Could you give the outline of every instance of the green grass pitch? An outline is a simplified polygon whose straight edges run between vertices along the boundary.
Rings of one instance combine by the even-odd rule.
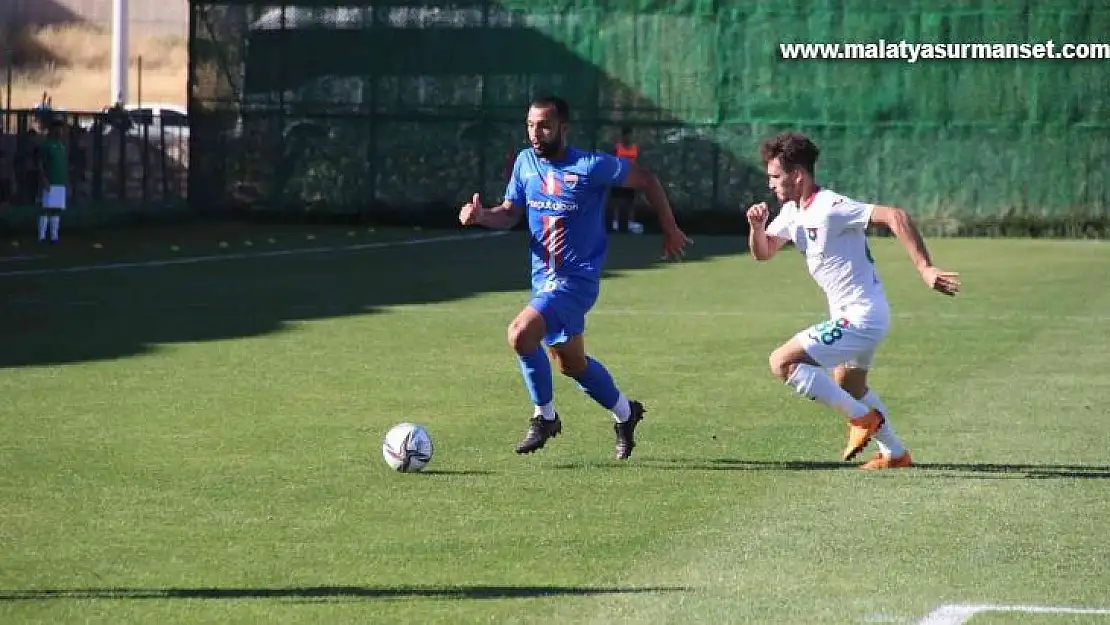
[[[824,299],[790,249],[765,265],[750,260],[740,238],[700,237],[685,263],[660,263],[657,237],[615,237],[600,301],[588,320],[587,343],[628,394],[649,406],[633,459],[615,462],[610,417],[565,379],[556,378],[556,398],[565,432],[533,457],[513,454],[531,411],[504,328],[527,299],[527,257],[523,235],[399,244],[453,233],[255,227],[212,231],[68,237],[64,245],[43,251],[22,242],[0,262],[0,366],[0,623],[918,623],[942,606],[977,604],[1110,609],[1110,374],[1110,246],[1091,242],[1016,240],[930,240],[938,265],[961,272],[966,292],[953,299],[928,292],[893,239],[872,243],[896,316],[872,377],[918,467],[867,475],[837,461],[847,429],[836,415],[793,394],[767,372],[767,354],[795,331],[824,317]],[[392,474],[381,459],[381,438],[400,420],[422,423],[435,439],[436,456],[425,474]],[[1110,623],[1109,615],[974,611],[933,623]]]

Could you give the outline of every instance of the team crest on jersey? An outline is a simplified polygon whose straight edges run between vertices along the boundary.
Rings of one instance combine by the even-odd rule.
[[[805,228],[807,234],[807,238],[811,241],[816,241],[818,233],[819,228]]]
[[[568,189],[573,189],[578,182],[579,178],[577,174],[568,172],[563,174],[563,181]]]

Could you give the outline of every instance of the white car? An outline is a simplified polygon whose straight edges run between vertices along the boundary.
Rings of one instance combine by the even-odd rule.
[[[157,141],[163,135],[167,140],[180,141],[189,139],[189,123],[187,107],[181,105],[161,103],[126,104],[125,108],[132,123],[128,134],[142,138],[144,132],[143,127],[147,126],[148,139]]]

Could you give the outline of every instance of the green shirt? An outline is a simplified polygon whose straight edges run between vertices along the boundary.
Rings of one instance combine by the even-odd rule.
[[[50,186],[63,186],[67,184],[68,178],[68,162],[66,145],[61,140],[49,139],[42,144],[42,160],[47,181]]]

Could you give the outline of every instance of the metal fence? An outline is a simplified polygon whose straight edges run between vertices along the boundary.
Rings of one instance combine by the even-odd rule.
[[[4,131],[0,138],[0,177],[5,208],[0,214],[0,221],[12,227],[34,217],[41,190],[38,150],[50,120],[63,120],[69,162],[68,223],[73,225],[94,224],[138,217],[154,217],[185,211],[188,189],[189,126],[186,118],[175,119],[168,115],[155,115],[148,108],[130,111],[66,112],[34,109],[0,111]]]
[[[987,221],[1016,216],[1053,222],[1110,219],[1110,184],[1103,164],[1110,155],[1108,60],[819,60],[785,60],[778,43],[907,41],[913,43],[1099,42],[1110,27],[1110,9],[1100,0],[1031,0],[1006,4],[944,0],[893,3],[870,0],[500,0],[302,0],[294,4],[245,0],[191,0],[190,112],[193,130],[192,197],[199,205],[292,213],[307,211],[378,217],[438,215],[476,189],[495,196],[503,190],[505,155],[522,146],[525,103],[539,92],[556,92],[571,101],[577,144],[608,150],[622,126],[631,126],[646,164],[662,178],[678,209],[689,216],[734,211],[766,193],[756,153],[760,138],[785,127],[813,134],[823,151],[819,174],[827,184],[862,199],[903,206],[934,223]]]

